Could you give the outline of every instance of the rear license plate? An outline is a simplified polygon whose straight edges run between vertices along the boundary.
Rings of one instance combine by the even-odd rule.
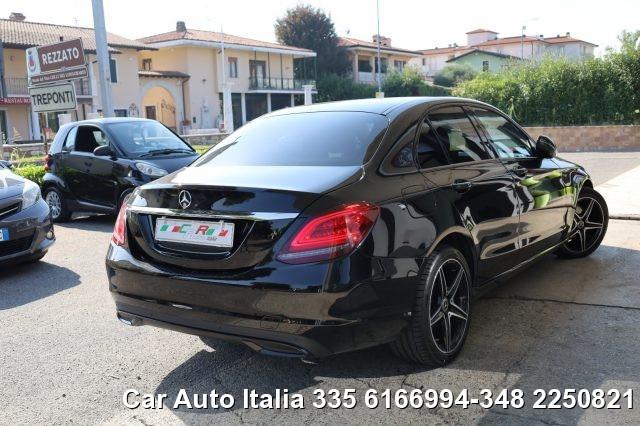
[[[5,241],[9,240],[9,232],[7,228],[0,228],[0,241]]]
[[[234,224],[222,221],[214,222],[159,218],[156,220],[155,233],[155,237],[156,241],[161,241],[208,246],[229,248],[233,247]]]

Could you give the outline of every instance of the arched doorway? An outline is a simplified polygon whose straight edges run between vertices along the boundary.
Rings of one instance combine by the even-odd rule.
[[[142,115],[146,118],[158,120],[166,126],[177,132],[178,130],[177,103],[172,93],[171,93],[165,88],[158,85],[150,88],[144,93],[142,104]]]

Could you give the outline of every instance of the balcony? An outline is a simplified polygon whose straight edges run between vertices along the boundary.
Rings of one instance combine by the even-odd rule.
[[[303,91],[303,85],[311,85],[315,86],[315,80],[309,79],[298,79],[288,78],[270,77],[272,78],[264,77],[249,77],[249,90],[279,91]]]
[[[4,80],[3,96],[9,97],[12,96],[28,96],[29,94],[28,90],[27,77],[5,77]]]
[[[89,97],[92,96],[91,90],[91,86],[90,82],[88,78],[81,78],[83,79],[79,79],[73,80],[74,87],[75,85],[76,96],[85,96]]]

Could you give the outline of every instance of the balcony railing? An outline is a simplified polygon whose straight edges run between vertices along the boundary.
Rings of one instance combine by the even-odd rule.
[[[29,95],[28,88],[28,81],[26,77],[4,77],[4,87],[2,91],[2,96],[25,96]],[[88,78],[85,78],[77,80],[73,80],[77,96],[91,96],[91,85]]]
[[[90,82],[88,78],[81,78],[83,79],[73,80],[74,87],[75,85],[76,96],[91,96],[91,86]]]
[[[249,77],[249,90],[272,90],[276,91],[281,90],[285,91],[292,90],[303,90],[303,85],[311,85],[315,86],[315,80],[272,77],[271,78],[265,77]]]
[[[28,92],[27,77],[5,77],[4,80],[3,96],[24,96],[29,94]]]

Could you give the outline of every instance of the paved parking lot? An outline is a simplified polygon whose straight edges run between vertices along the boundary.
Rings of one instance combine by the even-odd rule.
[[[113,424],[220,423],[320,422],[325,423],[495,423],[518,424],[616,423],[639,424],[640,415],[640,221],[613,220],[601,248],[589,258],[569,262],[549,257],[476,302],[469,339],[460,357],[449,368],[429,369],[401,362],[384,347],[333,357],[317,365],[306,365],[298,361],[260,356],[241,346],[221,343],[212,351],[195,337],[148,327],[126,327],[116,320],[106,281],[103,263],[113,221],[107,217],[88,217],[57,227],[58,243],[41,263],[0,271],[0,398],[0,423],[109,423]],[[276,388],[303,393],[310,402],[314,388],[358,388],[359,404],[355,409],[257,410],[171,410],[128,410],[122,403],[123,392],[130,387],[146,393],[166,393],[171,401],[182,387],[190,393],[228,392],[240,400],[243,388],[274,394]],[[465,387],[477,394],[481,389],[522,388],[525,392],[527,406],[520,410],[496,408],[487,411],[479,408],[367,410],[361,402],[366,388],[379,389],[448,388],[455,391]],[[634,410],[532,410],[533,389],[600,388],[634,389]]]

